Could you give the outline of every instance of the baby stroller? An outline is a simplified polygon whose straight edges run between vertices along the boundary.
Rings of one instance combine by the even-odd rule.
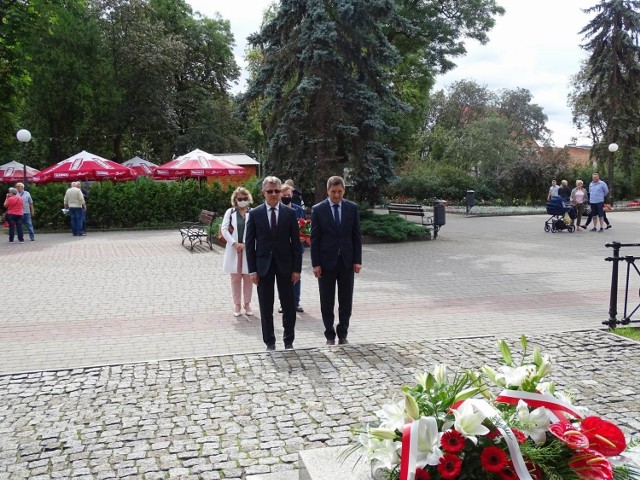
[[[544,229],[545,233],[550,231],[553,233],[564,230],[568,230],[571,234],[575,230],[575,226],[570,224],[565,221],[565,214],[568,214],[569,218],[573,220],[577,217],[577,211],[575,206],[565,204],[562,198],[558,196],[554,196],[549,201],[546,208],[547,212],[551,217],[545,222]]]

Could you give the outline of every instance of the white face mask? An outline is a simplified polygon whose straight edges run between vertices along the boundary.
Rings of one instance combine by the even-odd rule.
[[[246,208],[249,204],[249,201],[238,201],[237,203],[238,207],[242,208]]]

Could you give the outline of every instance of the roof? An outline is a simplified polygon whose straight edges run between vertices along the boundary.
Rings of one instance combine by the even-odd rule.
[[[259,165],[260,163],[247,155],[242,153],[215,153],[214,156],[218,157],[231,162],[237,165]]]

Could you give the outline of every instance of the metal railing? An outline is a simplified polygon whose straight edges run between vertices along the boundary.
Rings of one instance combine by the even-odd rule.
[[[620,256],[620,249],[624,247],[640,247],[640,243],[623,244],[619,242],[614,242],[604,245],[608,248],[613,248],[613,256],[604,259],[613,263],[612,271],[609,312],[609,319],[601,323],[614,329],[618,325],[628,325],[631,323],[640,323],[640,320],[632,320],[631,318],[640,308],[640,301],[629,314],[629,287],[630,273],[633,268],[640,278],[640,271],[634,261],[640,259],[640,256]],[[619,263],[623,261],[627,263],[626,273],[624,311],[623,316],[621,320],[617,320],[617,304]]]

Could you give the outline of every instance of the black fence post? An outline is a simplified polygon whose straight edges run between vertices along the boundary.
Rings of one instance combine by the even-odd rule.
[[[616,319],[617,313],[617,301],[618,279],[618,266],[620,259],[621,261],[620,254],[621,242],[614,242],[604,245],[609,248],[613,248],[613,256],[605,260],[614,262],[613,263],[610,296],[609,315],[609,319],[602,324],[608,325],[612,330],[618,324],[618,320]]]

